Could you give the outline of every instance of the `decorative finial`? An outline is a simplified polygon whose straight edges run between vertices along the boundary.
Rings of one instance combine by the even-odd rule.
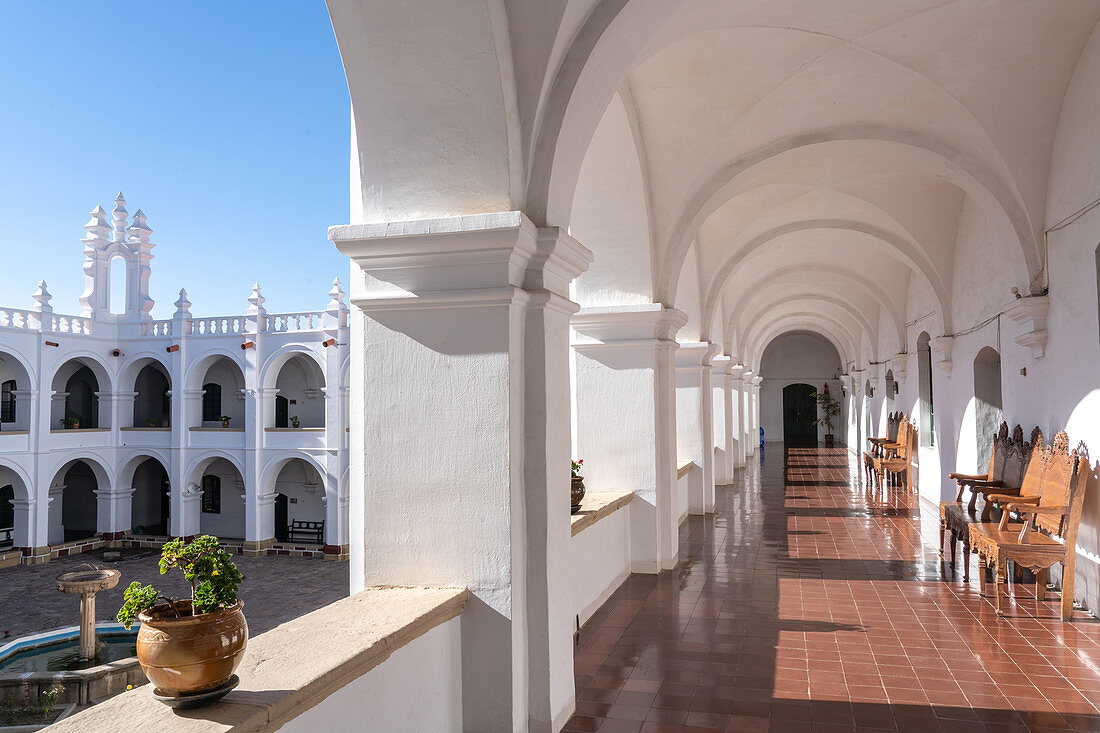
[[[252,288],[252,292],[248,299],[250,305],[246,312],[247,315],[261,315],[267,312],[262,306],[266,300],[261,293],[259,284],[255,283]]]
[[[48,313],[53,311],[52,306],[48,305],[53,296],[48,292],[45,280],[40,280],[32,297],[36,301],[36,305],[31,309],[37,312],[43,312]]]
[[[174,317],[188,319],[192,317],[189,309],[191,305],[185,289],[181,288],[178,299],[174,304],[176,307],[176,312],[174,313]]]
[[[342,289],[339,278],[333,279],[333,285],[329,292],[330,300],[327,309],[332,310],[339,310],[345,308],[344,298],[346,294]]]
[[[107,241],[107,237],[110,229],[106,219],[106,213],[102,207],[97,205],[95,209],[91,211],[91,218],[84,226],[88,234],[82,240],[90,247],[94,247],[95,243]]]
[[[133,217],[133,222],[127,229],[130,235],[130,241],[144,243],[148,243],[151,234],[153,230],[147,226],[147,217],[139,208]]]
[[[126,223],[128,216],[128,212],[125,207],[126,201],[121,190],[115,200],[115,206],[112,211],[113,224],[114,230],[114,242],[125,242],[125,235]]]

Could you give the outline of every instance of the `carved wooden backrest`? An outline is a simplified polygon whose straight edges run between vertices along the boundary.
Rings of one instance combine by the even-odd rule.
[[[1008,423],[1003,420],[991,444],[991,448],[989,464],[987,471],[987,476],[992,480],[1003,480],[1005,464],[1005,452],[1009,443]]]
[[[896,442],[900,447],[896,452],[897,458],[903,460],[909,460],[912,448],[914,431],[908,415],[902,415],[900,419],[897,433]]]
[[[1065,542],[1066,552],[1065,572],[1073,573],[1074,563],[1076,552],[1076,539],[1084,504],[1088,480],[1091,471],[1088,450],[1084,443],[1080,442],[1075,450],[1071,453],[1072,467],[1069,482],[1068,512],[1061,528],[1061,533]]]
[[[1043,473],[1039,506],[1070,506],[1071,494],[1075,487],[1073,479],[1076,475],[1077,453],[1068,449],[1069,438],[1064,430],[1056,435],[1052,444],[1041,451],[1037,457],[1042,466]],[[1036,526],[1054,534],[1061,534],[1063,527],[1063,517],[1047,515],[1039,517],[1036,521]]]
[[[1031,443],[1024,442],[1022,429],[1021,425],[1016,425],[1013,430],[1011,438],[1007,440],[1001,450],[1003,461],[999,478],[1006,487],[1020,487],[1031,455]],[[1038,434],[1041,441],[1041,430]]]
[[[887,424],[887,432],[886,437],[889,442],[896,442],[898,434],[900,422],[900,413],[892,413],[888,415]]]
[[[1020,484],[1020,497],[1031,497],[1040,496],[1042,489],[1042,484],[1044,469],[1044,463],[1040,458],[1045,449],[1043,436],[1041,431],[1038,427],[1032,432],[1031,448],[1027,466]]]

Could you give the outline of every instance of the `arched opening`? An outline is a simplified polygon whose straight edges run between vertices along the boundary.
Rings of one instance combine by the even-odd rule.
[[[888,370],[885,379],[885,400],[887,415],[892,414],[895,410],[895,400],[897,392],[897,385],[892,370]]]
[[[275,427],[303,427],[325,427],[324,374],[316,361],[306,355],[296,354],[288,359],[281,367],[276,380]],[[285,409],[285,414],[281,414],[281,409]]]
[[[99,393],[111,391],[107,372],[100,364],[90,358],[78,357],[63,364],[56,372],[52,381],[53,401],[51,412],[52,429],[56,430],[68,428],[93,429],[109,427],[106,413],[101,413]]]
[[[873,397],[873,390],[869,378],[865,383],[864,412],[864,432],[865,438],[876,437],[873,428],[873,419],[871,405],[871,401]]]
[[[19,391],[29,391],[31,387],[29,375],[21,362],[11,355],[0,352],[0,430],[28,430],[30,423],[30,408],[19,409]]]
[[[919,416],[920,445],[927,447],[934,446],[934,417],[932,371],[932,365],[930,345],[930,335],[926,332],[922,332],[918,338],[917,349]]]
[[[991,347],[983,347],[975,357],[973,370],[975,411],[975,429],[977,453],[977,471],[988,464],[993,439],[1003,419],[1003,407],[1001,383],[1001,361],[999,353]]]
[[[815,395],[827,385],[829,393],[841,401],[842,412],[833,419],[833,438],[840,443],[845,440],[848,427],[842,402],[843,386],[839,378],[842,368],[842,362],[837,347],[829,339],[817,332],[805,330],[792,330],[781,334],[768,341],[761,355],[759,372],[763,376],[758,397],[760,425],[768,436],[782,436],[787,445],[816,445],[828,430],[818,423],[818,408]]]
[[[221,425],[223,418],[229,418],[229,428],[243,429],[245,412],[243,391],[244,387],[243,373],[238,365],[228,357],[218,357],[207,367],[200,383],[203,391],[200,419],[201,427],[216,427]]]
[[[97,499],[95,492],[100,488],[97,473],[89,463],[79,459],[61,468],[50,488],[49,521],[49,544],[53,545],[87,538],[97,534]]]
[[[110,263],[108,287],[109,293],[109,308],[111,314],[117,315],[126,313],[126,263],[123,257],[115,256]]]
[[[132,482],[133,489],[131,515],[131,532],[136,535],[152,535],[165,536],[169,534],[170,520],[170,484],[168,474],[163,465],[156,458],[147,458],[136,468]]]
[[[245,535],[245,489],[243,479],[234,465],[225,459],[216,458],[207,465],[200,480],[202,494],[200,524],[200,533],[214,535],[221,539],[243,539]]]
[[[14,543],[14,486],[10,484],[0,486],[0,548],[6,548],[11,547]]]
[[[325,490],[324,481],[312,464],[302,459],[295,458],[287,461],[278,474],[274,487],[276,495],[274,532],[277,540],[288,541],[291,534],[290,529],[294,522],[322,523],[316,528],[321,530],[316,544],[323,544],[325,513]],[[295,536],[295,544],[311,542],[313,538],[308,535]]]
[[[170,379],[163,365],[152,360],[140,370],[135,380],[134,387],[135,393],[133,415],[133,426],[138,427],[170,427]]]

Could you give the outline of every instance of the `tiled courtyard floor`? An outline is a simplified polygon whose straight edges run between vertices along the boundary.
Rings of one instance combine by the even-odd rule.
[[[937,509],[896,491],[868,491],[860,484],[858,467],[843,449],[791,449],[785,471],[782,446],[768,446],[766,462],[748,469],[735,485],[719,488],[715,515],[690,518],[681,528],[680,566],[658,576],[632,575],[582,630],[576,655],[577,713],[564,730],[607,733],[709,731],[787,731],[1040,732],[1060,730],[1100,731],[1100,625],[1085,614],[1070,624],[1058,619],[1057,592],[1038,604],[1030,587],[1011,587],[1019,602],[1006,601],[1006,618],[997,618],[991,600],[980,597],[975,564],[969,584],[940,564]]]
[[[134,580],[153,584],[164,593],[176,597],[189,597],[189,588],[178,570],[161,577],[157,567],[159,551],[147,549],[122,550],[124,560],[108,563],[103,561],[100,553],[90,553],[60,558],[43,565],[0,569],[0,644],[17,636],[77,624],[79,620],[79,596],[61,594],[55,587],[54,578],[63,572],[83,568],[88,562],[100,567],[117,569],[122,573],[119,585],[114,589],[96,594],[96,620],[113,620],[121,604],[123,591]],[[347,596],[349,589],[349,563],[325,561],[320,559],[270,556],[250,557],[235,554],[234,559],[245,579],[240,588],[251,636],[262,633],[286,621]]]

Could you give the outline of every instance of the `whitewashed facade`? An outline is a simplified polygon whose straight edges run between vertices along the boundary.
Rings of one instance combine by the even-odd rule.
[[[254,286],[243,315],[196,318],[182,289],[172,319],[153,320],[149,285],[153,244],[144,214],[139,210],[130,218],[121,192],[110,215],[98,206],[85,226],[83,314],[72,316],[54,313],[44,281],[38,284],[32,309],[0,308],[0,506],[0,564],[40,562],[107,543],[157,543],[167,536],[217,535],[228,545],[252,555],[284,551],[343,559],[347,553],[347,413],[348,309],[338,280],[334,281],[325,310],[297,313],[268,313],[259,286]],[[294,521],[325,522],[321,542],[286,542],[285,528]],[[124,307],[111,313],[111,287],[125,288]],[[112,263],[124,262],[124,282],[112,282]]]

